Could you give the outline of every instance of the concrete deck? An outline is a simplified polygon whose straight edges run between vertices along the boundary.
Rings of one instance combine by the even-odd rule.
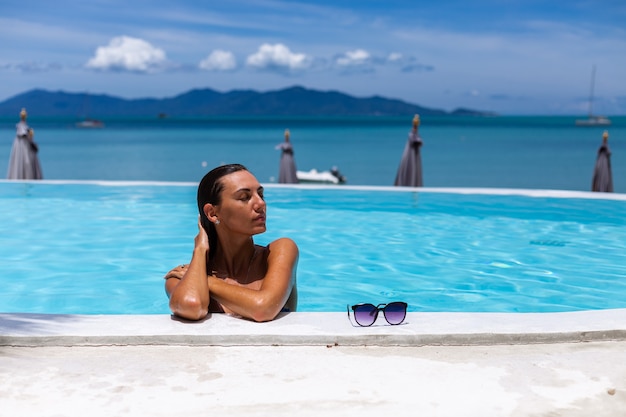
[[[199,323],[185,323],[168,316],[78,316],[22,314],[0,314],[0,415],[27,416],[182,416],[220,414],[232,416],[309,416],[379,416],[387,414],[441,416],[626,416],[626,309],[570,313],[526,314],[409,313],[406,324],[388,327],[382,317],[370,328],[352,327],[345,313],[292,313],[268,323],[255,323],[219,314]]]

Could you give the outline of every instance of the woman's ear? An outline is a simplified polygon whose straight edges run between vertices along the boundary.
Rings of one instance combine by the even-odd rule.
[[[208,219],[210,221],[214,223],[218,220],[216,207],[213,205],[209,203],[208,203],[204,205],[203,209],[204,213]]]

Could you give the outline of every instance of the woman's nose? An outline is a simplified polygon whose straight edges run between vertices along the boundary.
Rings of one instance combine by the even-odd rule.
[[[264,209],[264,208],[266,204],[264,200],[261,196],[257,194],[254,198],[254,209],[257,211]]]

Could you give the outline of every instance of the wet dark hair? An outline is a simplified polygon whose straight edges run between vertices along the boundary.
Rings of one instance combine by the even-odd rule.
[[[246,167],[240,164],[229,164],[215,167],[203,177],[199,184],[197,192],[197,203],[202,225],[208,235],[210,250],[209,248],[208,260],[212,259],[217,249],[218,241],[215,225],[208,219],[204,212],[204,206],[209,203],[213,205],[219,205],[221,202],[221,193],[224,187],[223,181],[220,180],[225,176],[238,171],[249,171]]]

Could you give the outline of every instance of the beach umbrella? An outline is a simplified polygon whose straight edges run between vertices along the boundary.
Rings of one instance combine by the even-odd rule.
[[[613,182],[610,158],[611,154],[608,144],[608,138],[609,136],[607,130],[603,134],[603,141],[597,152],[597,156],[593,174],[592,185],[592,191],[597,192],[613,192]]]
[[[422,168],[420,150],[422,144],[422,140],[418,132],[418,127],[420,123],[419,115],[415,114],[413,121],[413,127],[409,134],[402,156],[394,184],[396,186],[408,186],[419,187],[423,186]]]
[[[276,146],[276,149],[280,149],[282,151],[280,161],[278,183],[298,183],[293,148],[290,142],[290,133],[288,129],[286,129],[284,135],[284,142]]]
[[[42,171],[38,156],[38,146],[34,139],[34,130],[29,127],[27,123],[27,112],[23,107],[20,113],[20,120],[16,127],[16,134],[11,151],[7,175],[7,179],[12,180],[36,180],[43,179]]]

